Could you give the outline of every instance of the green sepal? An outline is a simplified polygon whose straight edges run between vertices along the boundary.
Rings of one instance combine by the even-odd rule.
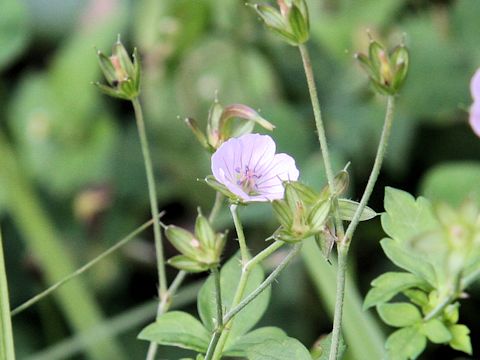
[[[236,195],[229,191],[227,187],[216,180],[214,176],[212,175],[208,175],[204,180],[206,184],[213,188],[215,190],[221,193],[231,200],[233,202],[237,203],[241,201],[241,199]]]
[[[290,208],[284,200],[274,200],[272,203],[272,207],[273,211],[281,225],[285,228],[289,228],[291,225],[293,220],[292,213]]]
[[[346,199],[338,199],[339,215],[342,220],[347,221],[351,221],[359,206],[359,203],[352,200]],[[371,219],[379,215],[375,211],[367,206],[365,206],[360,217],[360,221],[366,221]]]
[[[310,226],[310,231],[314,233],[322,230],[330,214],[331,208],[331,201],[327,200],[319,200],[312,208],[309,213],[307,221]]]
[[[302,199],[305,204],[311,205],[315,204],[319,198],[320,195],[311,188],[308,186],[297,181],[287,181],[289,182],[285,182],[284,186],[286,187],[288,186],[292,188],[297,192],[298,196]]]
[[[133,99],[123,93],[115,89],[100,83],[96,82],[92,84],[94,85],[102,92],[107,95],[112,97],[117,98],[124,100],[131,100]]]
[[[197,259],[201,248],[201,243],[195,238],[193,234],[186,230],[182,228],[178,227],[174,225],[168,225],[165,230],[165,234],[167,238],[174,247],[181,253],[192,259]]]
[[[115,70],[113,66],[111,61],[106,55],[99,51],[97,51],[97,55],[99,62],[100,67],[109,85],[116,86],[116,80],[117,82]]]
[[[294,37],[295,37],[297,44],[303,44],[308,40],[309,36],[309,27],[308,20],[304,16],[298,7],[294,3],[289,11],[288,16],[288,21],[292,31]]]
[[[210,269],[215,264],[209,264],[201,263],[188,257],[184,255],[178,255],[168,259],[167,263],[171,266],[176,268],[180,270],[183,270],[188,272],[195,273],[206,271]]]
[[[204,247],[206,249],[211,249],[215,248],[216,235],[209,222],[201,213],[199,213],[196,220],[195,227],[195,233],[196,237]]]

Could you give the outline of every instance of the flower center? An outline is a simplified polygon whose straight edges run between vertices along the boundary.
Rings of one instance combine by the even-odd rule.
[[[235,170],[236,173],[237,185],[241,186],[242,190],[247,194],[251,196],[252,195],[258,195],[258,187],[257,182],[260,176],[256,175],[254,171],[247,166],[243,170],[237,167]]]

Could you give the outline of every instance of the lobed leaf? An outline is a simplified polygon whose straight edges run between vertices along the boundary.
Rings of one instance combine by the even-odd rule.
[[[388,303],[384,304],[381,304],[376,307],[380,316],[385,323],[391,326],[398,327],[404,327],[412,325],[417,323],[421,321],[422,317],[420,312],[417,307],[409,303]]]
[[[172,311],[162,315],[153,323],[143,329],[138,336],[139,339],[150,341],[158,344],[174,346],[206,353],[210,339],[210,334],[198,320],[191,315],[187,313],[179,311]]]
[[[363,306],[365,310],[371,307],[388,301],[397,294],[407,289],[415,287],[423,288],[427,286],[426,282],[417,276],[406,272],[387,272],[378,277],[371,282],[372,288],[367,294]]]

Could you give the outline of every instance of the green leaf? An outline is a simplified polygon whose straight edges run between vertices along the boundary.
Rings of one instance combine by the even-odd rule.
[[[294,338],[287,337],[281,340],[276,339],[268,340],[252,347],[247,350],[247,356],[249,360],[293,360],[291,359],[300,360],[312,360],[310,354],[303,344]]]
[[[283,340],[288,337],[282,329],[275,327],[264,327],[252,331],[244,335],[239,338],[224,351],[224,355],[229,356],[234,356],[241,357],[246,355],[246,351],[250,348],[256,345],[261,344],[267,341],[272,340]]]
[[[1,231],[0,234],[0,359],[14,360],[15,358],[13,337],[10,310],[8,288],[4,258]]]
[[[438,319],[434,318],[423,324],[423,331],[430,341],[437,344],[446,343],[450,342],[452,339],[452,335],[442,321]]]
[[[413,196],[406,192],[389,187],[386,187],[384,205],[386,211],[381,218],[383,228],[390,237],[400,242],[409,242],[419,235],[438,227],[438,223],[433,214],[431,204],[426,198],[419,197],[416,201]]]
[[[480,165],[475,162],[455,162],[439,165],[428,171],[422,180],[421,187],[421,192],[432,201],[440,201],[447,202],[454,206],[459,206],[468,197],[480,203],[480,190],[478,186],[480,182]]]
[[[351,221],[360,203],[351,200],[345,199],[338,199],[339,210],[341,219],[347,221]],[[368,207],[365,207],[360,217],[360,221],[366,221],[372,219],[378,215],[374,210]]]
[[[380,316],[385,323],[391,326],[398,327],[402,327],[409,326],[421,321],[422,317],[418,308],[413,305],[409,303],[388,303],[384,304],[381,304],[376,307]]]
[[[422,279],[412,274],[403,272],[387,272],[374,279],[371,284],[373,287],[367,294],[363,306],[365,310],[371,307],[388,301],[400,292],[413,287],[420,287],[422,288],[428,285]]]
[[[389,360],[404,360],[415,359],[422,353],[426,346],[426,337],[419,331],[418,327],[407,327],[398,330],[391,334],[388,338],[385,345],[386,347]]]
[[[270,297],[270,288],[267,289],[235,316],[225,348],[227,348],[234,343],[237,338],[245,333],[253,327],[259,320],[267,308]],[[241,274],[241,261],[238,254],[230,259],[221,269],[220,276],[222,302],[226,313],[230,310],[232,303]],[[215,302],[211,300],[215,298],[214,278],[210,275],[199,292],[197,306],[200,317],[205,326],[210,332],[214,330],[217,311]],[[264,273],[261,266],[257,265],[252,269],[245,288],[243,299],[247,296],[259,286],[264,278]]]
[[[403,248],[395,241],[386,237],[385,239],[381,240],[381,245],[385,253],[390,260],[399,267],[409,271],[428,282],[432,286],[436,287],[436,277],[433,266],[424,259],[411,253],[412,252]]]
[[[449,326],[449,330],[452,336],[452,339],[449,344],[453,349],[457,350],[462,351],[470,355],[472,354],[472,347],[470,337],[469,335],[470,331],[468,327],[460,324]]]
[[[141,331],[137,338],[153,342],[158,344],[174,346],[201,352],[206,352],[210,338],[210,334],[196,318],[187,313],[178,311],[174,311],[163,314],[156,322],[149,325]]]

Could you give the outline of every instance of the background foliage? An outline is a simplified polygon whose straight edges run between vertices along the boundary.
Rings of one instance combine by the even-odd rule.
[[[283,44],[264,30],[254,13],[239,0],[141,0],[137,1],[3,0],[0,9],[0,124],[2,143],[8,141],[14,153],[0,145],[0,211],[11,302],[13,308],[45,287],[54,279],[92,258],[149,218],[146,182],[133,114],[129,104],[110,100],[89,84],[100,77],[93,46],[107,52],[119,32],[131,50],[137,45],[144,64],[143,100],[159,191],[159,207],[168,211],[163,221],[187,227],[193,226],[198,204],[207,209],[213,201],[214,192],[196,180],[209,174],[209,159],[180,118],[193,117],[203,124],[217,91],[221,104],[244,103],[258,110],[277,127],[273,135],[280,150],[296,157],[303,181],[319,189],[325,182],[301,62],[296,50]],[[369,91],[366,78],[353,60],[353,54],[369,45],[366,29],[389,45],[404,37],[411,52],[411,71],[400,97],[385,167],[370,204],[376,211],[383,211],[384,186],[388,185],[458,206],[468,195],[480,203],[480,142],[468,128],[469,79],[480,63],[480,2],[473,0],[442,1],[426,0],[325,0],[309,2],[312,22],[311,50],[331,146],[337,170],[351,160],[352,185],[350,196],[356,200],[366,182],[383,120],[384,102]],[[100,338],[112,345],[116,336],[119,350],[127,359],[143,358],[148,343],[136,339],[138,332],[155,314],[156,275],[152,234],[148,231],[117,254],[102,261],[77,284],[88,300],[75,297],[72,307],[88,306],[92,319],[69,320],[65,306],[58,306],[59,297],[50,297],[12,320],[19,359],[44,359],[81,358],[86,344]],[[330,328],[329,300],[327,271],[311,277],[300,260],[289,267],[272,290],[270,305],[260,324],[280,326],[289,335],[301,340],[307,347]],[[351,274],[364,297],[372,279],[393,267],[382,252],[379,242],[384,236],[378,219],[361,225],[353,243]],[[259,205],[242,214],[250,247],[260,249],[276,225],[269,208]],[[480,318],[476,307],[480,298],[479,286],[473,286],[470,299],[462,302],[461,322],[471,327],[475,355],[480,351]],[[191,277],[187,289],[177,298],[177,305],[195,313],[195,297],[201,277]],[[442,347],[430,346],[422,359],[453,358],[459,354]],[[52,232],[71,263],[55,255],[58,249],[49,246]],[[226,212],[220,215],[217,226],[233,227]],[[165,347],[163,358],[178,358],[182,356]],[[229,257],[236,250],[232,240],[226,252]],[[23,180],[13,188],[6,185],[19,178]],[[176,250],[167,246],[167,257],[174,255]],[[81,332],[95,323],[94,331]],[[362,342],[363,333],[357,332],[357,341]]]

